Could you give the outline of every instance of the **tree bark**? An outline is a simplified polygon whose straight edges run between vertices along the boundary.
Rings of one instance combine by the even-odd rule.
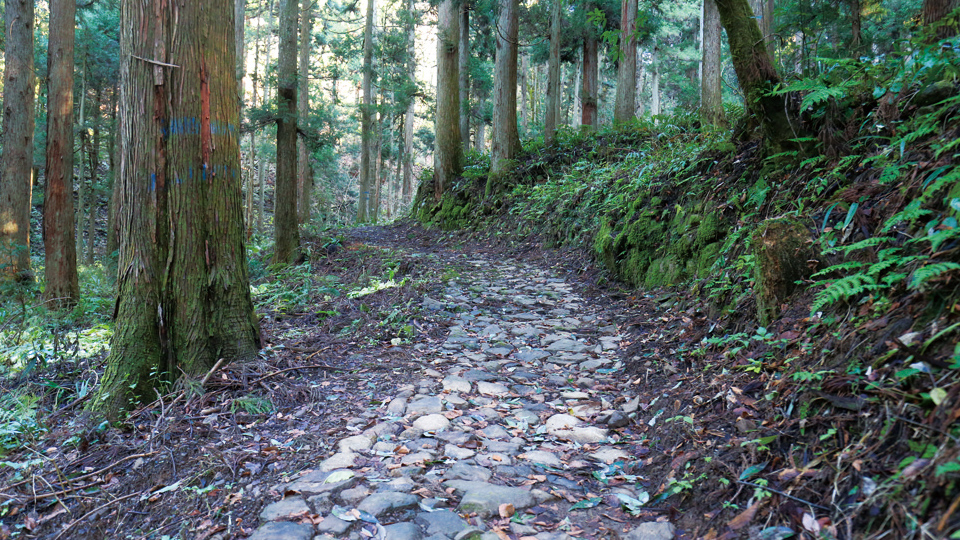
[[[498,29],[497,36],[494,81],[494,93],[493,128],[491,148],[491,168],[485,191],[488,196],[492,194],[499,180],[510,168],[520,149],[520,143],[517,120],[518,0],[499,0],[500,11],[497,22]]]
[[[560,54],[560,44],[561,6],[562,0],[554,0],[551,6],[550,47],[549,52],[547,98],[544,126],[544,140],[547,145],[554,143],[559,117],[561,90],[560,81],[561,77]]]
[[[300,36],[298,96],[298,116],[302,123],[307,117],[310,111],[309,94],[309,80],[312,34],[315,0],[302,0]],[[298,157],[297,163],[298,169],[299,206],[298,221],[301,225],[309,221],[311,212],[313,180],[313,173],[307,146],[303,138],[298,137],[297,141]]]
[[[703,0],[701,20],[701,49],[702,55],[700,88],[701,106],[700,113],[701,121],[707,125],[720,127],[726,124],[722,100],[721,77],[721,28],[719,14],[716,7],[715,0]]]
[[[849,0],[848,4],[850,11],[851,40],[850,45],[851,52],[855,55],[859,55],[862,45],[862,12],[860,0]]]
[[[118,251],[119,231],[117,216],[120,198],[119,183],[117,176],[117,155],[118,149],[117,140],[121,129],[118,119],[119,89],[118,82],[113,86],[110,107],[111,127],[108,148],[110,192],[106,246],[105,252],[108,260],[114,261],[113,254]]]
[[[297,103],[297,36],[298,0],[280,0],[277,105],[278,111],[276,157],[277,164],[276,171],[274,205],[274,247],[273,264],[285,264],[294,261],[299,253],[299,232],[297,210],[297,128],[298,124]]]
[[[459,19],[454,0],[443,0],[438,7],[437,93],[436,130],[434,160],[434,194],[437,201],[462,171],[463,149],[460,137],[459,115],[460,111],[459,94]]]
[[[374,148],[375,106],[373,94],[373,31],[376,7],[375,0],[367,0],[366,19],[364,33],[363,58],[362,103],[360,108],[361,118],[361,145],[360,178],[357,223],[367,223],[371,218],[369,211],[371,199],[371,190],[375,188],[376,179],[375,174]]]
[[[582,106],[581,129],[592,130],[598,126],[598,82],[599,72],[598,41],[592,28],[587,30],[583,43],[582,60],[582,78],[581,101]]]
[[[30,249],[29,245],[30,215],[33,174],[33,153],[35,76],[34,71],[34,0],[5,0],[5,40],[4,63],[2,156],[0,154],[0,279],[13,279],[19,281],[29,281],[33,279],[30,268]]]
[[[414,127],[416,102],[414,96],[410,96],[405,113],[404,124],[404,137],[403,144],[404,148],[403,165],[402,196],[404,206],[409,205],[412,200],[413,192]],[[414,0],[406,0],[406,7],[408,15],[407,29],[407,74],[413,80],[416,76],[417,67],[416,54],[416,30],[414,8]]]
[[[154,386],[164,378],[204,375],[221,358],[232,361],[254,359],[260,343],[250,295],[243,231],[239,168],[239,109],[236,91],[236,51],[233,40],[235,14],[231,0],[173,3],[162,0],[123,0],[121,13],[120,104],[121,127],[119,180],[121,197],[118,219],[121,233],[116,326],[102,386],[88,410],[114,418],[134,401],[155,398]]]
[[[942,20],[960,6],[960,0],[924,0],[922,6],[922,19],[924,27],[932,27],[937,24],[936,30],[931,35],[932,41],[937,41],[949,38],[957,35],[960,28],[955,22],[951,24],[947,24]]]
[[[470,147],[470,73],[469,68],[470,54],[469,27],[471,5],[465,1],[460,8],[459,35],[459,93],[460,109],[459,118],[460,138],[465,153]]]
[[[99,165],[99,160],[101,144],[101,127],[103,99],[102,89],[98,88],[96,92],[96,111],[93,130],[93,136],[89,154],[89,163],[91,183],[89,209],[87,216],[87,236],[86,253],[84,259],[85,265],[93,265],[96,242],[96,226],[98,209]]]
[[[661,115],[660,84],[661,75],[659,67],[659,47],[655,46],[652,52],[651,59],[653,69],[651,85],[651,115],[655,117]]]
[[[788,140],[796,136],[787,116],[782,98],[769,94],[780,81],[767,50],[764,46],[763,37],[752,10],[747,0],[716,0],[722,24],[726,30],[734,68],[741,88],[745,97],[745,105],[747,109],[761,125],[769,149],[775,153],[779,152]]]
[[[636,37],[637,0],[622,0],[621,7],[621,38],[619,42],[620,50],[618,76],[614,114],[614,124],[625,123],[635,119],[636,101],[637,42]]]
[[[45,258],[45,282],[44,298],[55,308],[69,308],[76,304],[79,294],[73,196],[73,128],[73,103],[75,20],[76,0],[51,0],[50,8],[48,52],[48,97],[45,198],[44,202],[43,231]],[[81,162],[83,159],[83,150],[81,146]]]
[[[520,130],[525,137],[529,132],[530,104],[529,96],[530,97],[528,80],[529,64],[529,56],[523,53],[520,57],[520,62],[518,75],[520,91],[519,98]]]

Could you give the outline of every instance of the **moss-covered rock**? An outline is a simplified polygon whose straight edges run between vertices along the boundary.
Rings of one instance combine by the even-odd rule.
[[[768,325],[774,319],[779,316],[781,304],[798,289],[796,282],[807,278],[811,273],[807,263],[814,256],[810,232],[802,223],[790,218],[778,218],[764,221],[750,237],[750,244],[754,259],[754,291],[757,303],[758,317],[762,325]]]

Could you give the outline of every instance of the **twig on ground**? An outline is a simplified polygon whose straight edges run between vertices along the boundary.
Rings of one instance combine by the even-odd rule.
[[[103,473],[116,466],[129,460],[134,459],[153,456],[159,452],[150,452],[127,456],[100,469],[74,478],[67,479],[64,483],[71,482],[77,482]],[[59,495],[86,488],[100,483],[98,481],[90,484],[66,489],[57,492],[31,496],[31,499],[36,500]],[[28,479],[7,486],[7,490],[13,488],[26,484],[32,480]],[[0,496],[16,500],[17,497],[5,494],[0,492]]]
[[[342,369],[323,364],[314,364],[316,365],[296,366],[275,371],[254,380],[249,384],[256,384],[261,382],[266,379],[286,372],[303,369],[320,369],[330,371],[345,371]]]
[[[813,503],[788,494],[784,492],[765,486],[762,486],[751,482],[738,480],[736,483],[765,490],[779,495],[809,506],[823,510],[830,511],[830,508]]]
[[[59,533],[55,536],[53,540],[58,540],[68,531],[79,522],[83,521],[88,517],[105,508],[121,501],[142,495],[142,492],[136,492],[113,500],[98,506],[77,519],[71,522]]]

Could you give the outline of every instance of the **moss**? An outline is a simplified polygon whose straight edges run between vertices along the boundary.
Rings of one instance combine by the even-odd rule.
[[[684,266],[679,263],[675,256],[669,255],[651,262],[647,270],[644,282],[644,285],[651,288],[676,285],[684,281],[687,277]]]
[[[722,222],[721,218],[717,212],[712,212],[705,215],[697,227],[695,245],[698,247],[704,247],[719,240],[722,236],[721,226]]]
[[[754,292],[756,297],[759,320],[765,327],[780,314],[780,306],[798,288],[795,282],[808,278],[811,272],[806,262],[814,256],[810,243],[810,233],[803,224],[790,218],[779,218],[765,221],[750,237],[750,245],[755,259],[754,274],[755,279]]]

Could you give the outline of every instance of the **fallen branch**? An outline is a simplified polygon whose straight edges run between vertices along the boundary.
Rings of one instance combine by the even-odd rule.
[[[142,493],[132,493],[105,503],[88,512],[79,518],[69,523],[53,540],[58,540],[68,531],[79,522],[83,521],[88,517],[96,513],[105,508],[121,501],[142,495]]]
[[[784,492],[764,486],[759,485],[751,482],[738,480],[736,483],[765,490],[809,506],[823,510],[830,511],[830,508],[825,507],[788,494]]]
[[[103,473],[120,464],[133,459],[148,457],[153,456],[159,452],[153,452],[136,454],[125,457],[104,467],[99,470],[73,478],[68,479],[60,485],[70,482],[77,482]],[[71,492],[98,484],[99,482],[94,483],[50,493],[32,496],[31,499],[36,500]],[[7,486],[7,490],[13,488],[23,485],[32,481],[32,479],[27,479]],[[16,496],[0,493],[0,496],[8,497],[10,499],[19,500]]]
[[[329,371],[340,372],[345,371],[342,369],[323,364],[314,364],[316,365],[298,366],[278,370],[263,376],[250,382],[249,384],[256,384],[261,382],[266,379],[286,372],[303,369],[320,369]]]

